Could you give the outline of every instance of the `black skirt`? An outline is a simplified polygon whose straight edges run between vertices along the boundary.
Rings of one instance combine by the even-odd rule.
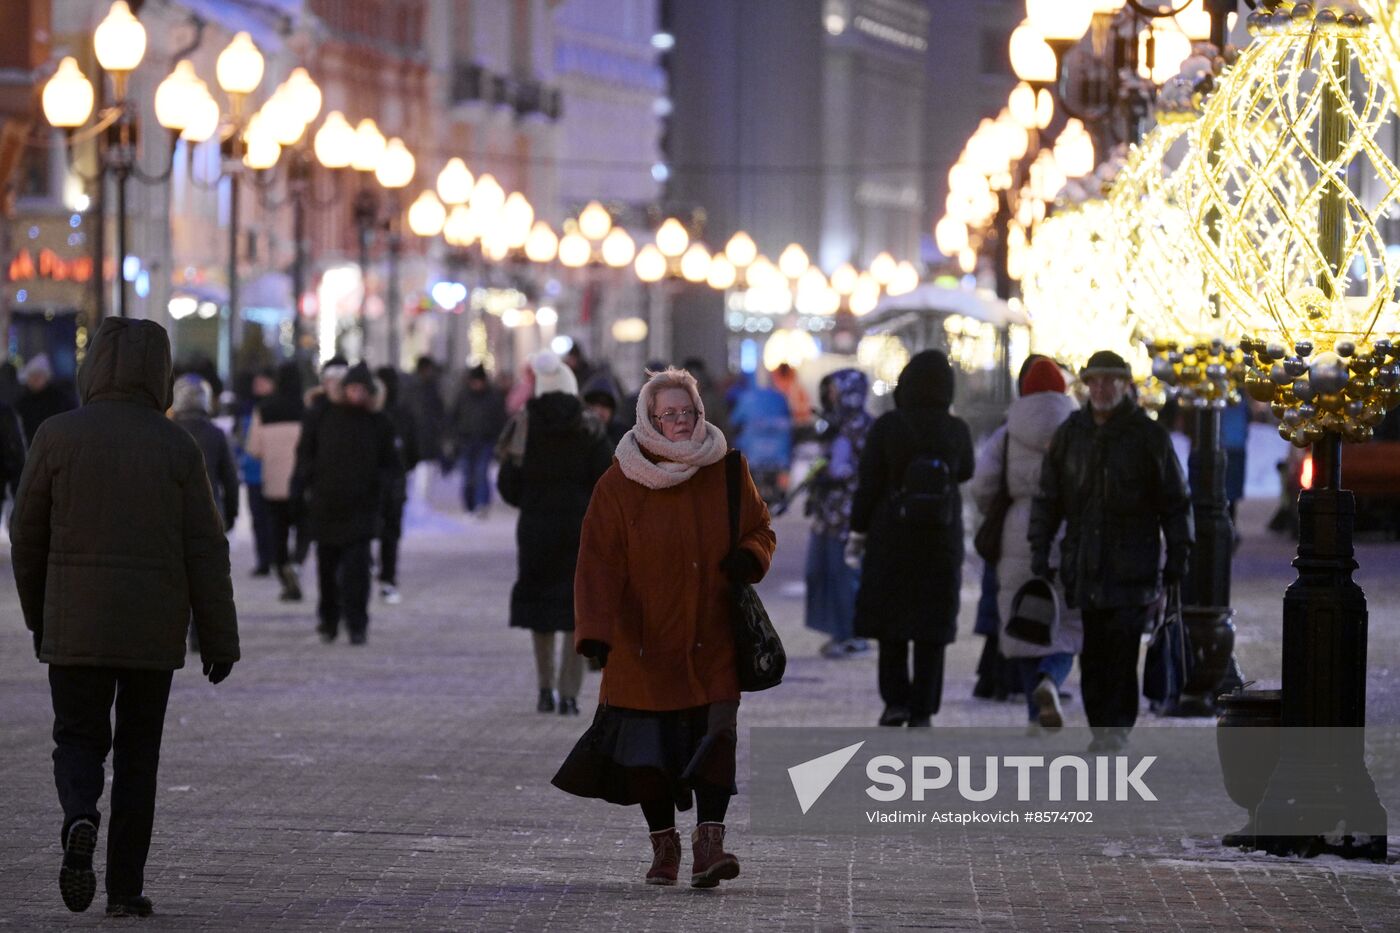
[[[551,781],[554,786],[576,796],[601,799],[620,805],[635,805],[647,801],[670,799],[682,812],[692,806],[692,790],[698,784],[735,795],[735,733],[724,730],[709,738],[709,705],[673,711],[646,711],[599,705],[593,721]]]

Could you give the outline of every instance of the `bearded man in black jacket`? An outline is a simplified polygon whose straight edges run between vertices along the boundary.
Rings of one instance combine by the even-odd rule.
[[[1042,466],[1040,491],[1033,502],[1029,533],[1034,574],[1053,577],[1051,548],[1062,523],[1066,526],[1057,564],[1069,605],[1082,611],[1085,637],[1080,662],[1084,707],[1095,738],[1090,751],[1114,751],[1123,747],[1138,710],[1138,656],[1141,638],[1164,587],[1177,586],[1184,575],[1193,539],[1190,504],[1182,472],[1166,429],[1148,417],[1129,394],[1132,376],[1128,363],[1110,350],[1093,354],[1079,376],[1089,389],[1089,402],[1058,428]],[[1165,563],[1162,558],[1163,537],[1166,544]]]

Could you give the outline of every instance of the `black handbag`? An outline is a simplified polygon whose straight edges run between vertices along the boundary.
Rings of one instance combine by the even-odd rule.
[[[1154,632],[1145,654],[1142,691],[1156,709],[1168,710],[1176,706],[1191,672],[1191,649],[1183,619],[1179,586],[1168,587],[1163,620]]]
[[[731,617],[734,634],[737,678],[741,691],[756,692],[776,686],[781,682],[787,661],[785,650],[758,595],[751,584],[731,581]],[[726,454],[726,471],[730,548],[731,553],[739,547],[740,478],[740,459],[737,450]]]
[[[1006,518],[1012,503],[1007,480],[1009,445],[1009,430],[1004,436],[1003,462],[999,487],[985,514],[984,519],[974,535],[973,543],[975,552],[989,565],[996,565],[1000,560],[1004,527]]]

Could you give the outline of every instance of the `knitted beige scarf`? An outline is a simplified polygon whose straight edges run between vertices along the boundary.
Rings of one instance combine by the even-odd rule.
[[[677,442],[667,440],[653,424],[650,415],[650,402],[657,390],[654,380],[647,383],[639,393],[636,424],[619,442],[615,454],[621,470],[626,477],[649,489],[662,489],[677,486],[691,478],[700,468],[717,462],[724,457],[728,449],[727,440],[719,430],[706,422],[702,403],[694,380],[686,374],[686,386],[698,416],[691,439]]]

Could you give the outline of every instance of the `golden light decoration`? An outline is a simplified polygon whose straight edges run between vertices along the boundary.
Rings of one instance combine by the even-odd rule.
[[[1400,4],[1395,0],[1360,0],[1361,7],[1374,21],[1381,35],[1387,53],[1382,57],[1386,66],[1385,75],[1388,82],[1393,106],[1400,106]]]
[[[1197,144],[1193,130],[1196,113],[1176,115],[1151,129],[1140,142],[1131,148],[1109,194],[1123,254],[1123,286],[1137,336],[1146,341],[1151,360],[1151,376],[1143,386],[1142,399],[1146,406],[1154,409],[1173,397],[1188,407],[1222,407],[1239,400],[1239,389],[1246,372],[1242,353],[1224,338],[1240,333],[1238,323],[1221,314],[1211,296],[1203,265],[1191,234],[1192,217],[1182,195],[1184,173],[1172,168],[1170,157],[1175,149]]]
[[[1350,441],[1364,441],[1400,396],[1400,372],[1390,338],[1400,327],[1394,297],[1398,275],[1380,228],[1400,196],[1400,171],[1382,148],[1381,136],[1390,134],[1395,116],[1381,34],[1360,16],[1289,3],[1250,15],[1254,40],[1225,75],[1200,121],[1200,138],[1214,141],[1214,151],[1197,151],[1188,163],[1186,195],[1193,211],[1193,229],[1213,290],[1248,326],[1241,348],[1249,355],[1245,388],[1254,399],[1271,402],[1283,436],[1297,446],[1308,446],[1332,432]],[[1299,172],[1302,180],[1289,187],[1279,181]],[[1358,191],[1346,179],[1359,179]]]
[[[1136,377],[1145,377],[1150,369],[1146,350],[1136,335],[1122,284],[1123,250],[1115,230],[1111,207],[1105,199],[1091,199],[1079,204],[1070,204],[1045,219],[1027,253],[1027,273],[1022,282],[1025,307],[1033,322],[1033,350],[1052,357],[1077,370],[1095,350],[1112,349],[1131,363]]]
[[[910,357],[908,349],[899,338],[890,334],[868,334],[859,340],[856,351],[857,363],[862,369],[870,373],[874,379],[891,386],[895,384],[904,367],[908,364]]]

